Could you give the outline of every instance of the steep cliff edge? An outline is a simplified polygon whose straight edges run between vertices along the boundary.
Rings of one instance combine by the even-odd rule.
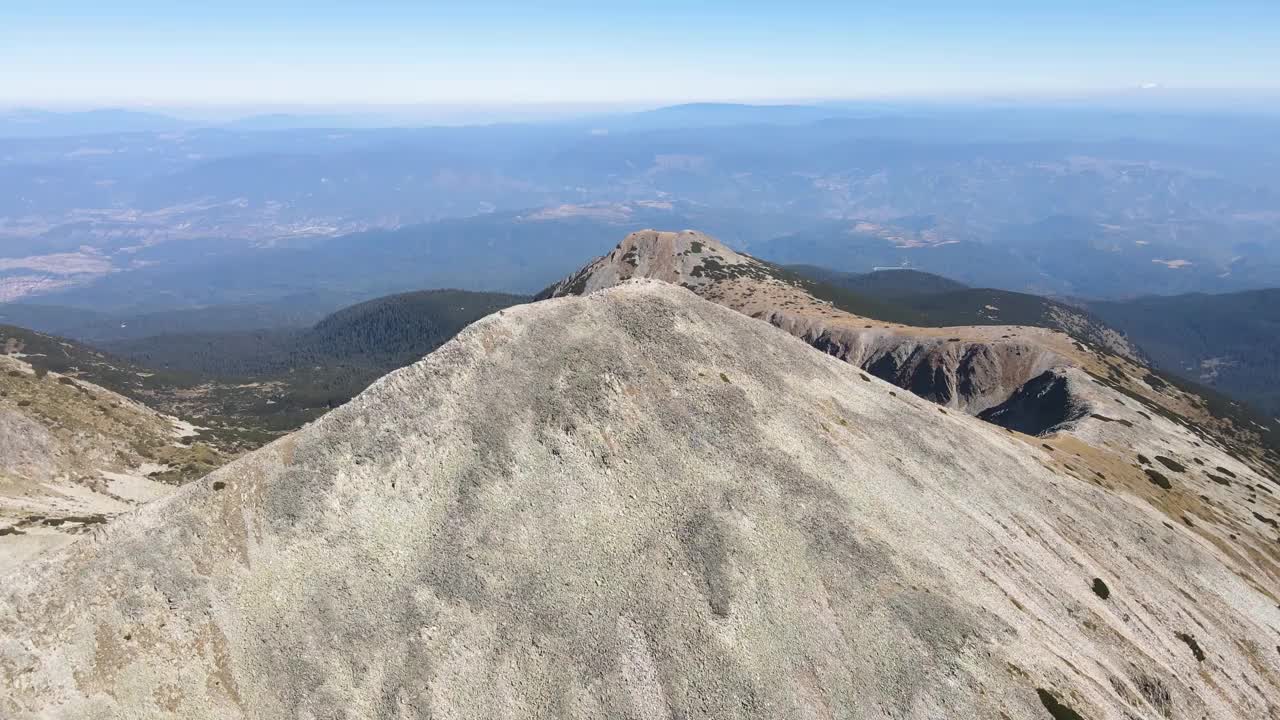
[[[544,292],[547,297],[589,293],[638,276],[681,285],[705,297],[786,330],[816,348],[938,404],[976,415],[1007,402],[1026,384],[1047,372],[1057,375],[1072,363],[1058,351],[1080,343],[1063,335],[1059,344],[1018,339],[1018,335],[1045,335],[1044,329],[997,326],[929,329],[872,319],[857,312],[893,316],[893,312],[856,296],[840,295],[777,267],[733,251],[715,239],[694,231],[675,232],[644,231],[631,234],[612,251]],[[1063,405],[1060,416],[1046,418],[1047,425],[1028,429],[1037,434],[1073,422],[1088,413],[1074,400]]]

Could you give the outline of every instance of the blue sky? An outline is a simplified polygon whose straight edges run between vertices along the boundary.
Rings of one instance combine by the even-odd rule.
[[[888,3],[730,0],[626,2],[421,2],[241,1],[197,3],[144,0],[7,0],[0,4],[0,104],[322,105],[588,103],[1073,94],[1134,88],[1150,82],[1177,88],[1280,89],[1280,4],[1277,0],[1056,2],[906,2]]]

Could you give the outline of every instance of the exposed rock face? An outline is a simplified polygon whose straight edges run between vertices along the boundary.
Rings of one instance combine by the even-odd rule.
[[[1026,383],[1044,373],[1066,365],[1065,359],[1041,347],[1019,342],[976,342],[953,338],[933,338],[905,335],[886,330],[855,330],[812,323],[784,313],[769,313],[761,317],[798,336],[816,348],[860,367],[879,377],[936,403],[976,415],[1007,400]]]
[[[809,294],[777,268],[732,250],[717,240],[697,231],[667,232],[648,230],[630,234],[611,252],[545,291],[548,297],[589,293],[638,276],[679,284],[713,300],[784,329],[818,349],[842,359],[931,401],[976,415],[1009,401],[1025,384],[1052,370],[1056,374],[1071,363],[1043,345],[1004,339],[954,337],[903,332],[904,326],[889,326],[839,312]],[[1065,414],[1043,427],[1042,431],[1077,419]],[[1002,413],[991,416],[996,420],[1006,416]],[[991,326],[994,331],[1006,330],[1000,326]]]
[[[171,468],[165,463],[190,454],[180,443],[180,431],[174,420],[93,384],[54,373],[40,374],[20,358],[0,355],[0,575],[48,550],[65,545],[115,515],[170,492],[174,487],[155,478]]]
[[[814,283],[733,250],[713,238],[694,231],[666,232],[647,230],[626,237],[615,250],[545,291],[545,296],[587,293],[633,277],[650,277],[680,284],[711,300],[784,329],[821,350],[837,356],[925,398],[1025,433],[1046,436],[1067,431],[1121,456],[1165,443],[1165,432],[1194,447],[1209,444],[1211,452],[1242,460],[1271,477],[1280,476],[1280,443],[1247,417],[1224,419],[1205,398],[1152,378],[1140,352],[1114,331],[1082,313],[1054,305],[1045,326],[985,325],[948,327],[918,327],[860,317]],[[1126,421],[1151,426],[1155,415],[1173,420],[1135,447],[1123,425],[1097,419],[1134,403],[1146,408]]]
[[[6,579],[0,587],[0,713],[6,717],[253,718],[306,717],[760,717],[1039,718],[1070,717],[1280,718],[1277,583],[1249,553],[1212,542],[1131,494],[1074,477],[1046,453],[1001,429],[911,396],[774,328],[664,283],[632,282],[591,295],[512,308],[477,323],[419,364],[393,374],[305,430],[254,453]],[[1183,500],[1203,488],[1181,480],[1169,494]],[[1243,542],[1270,543],[1262,531],[1245,528]],[[1240,463],[1231,464],[1239,482],[1257,482]]]
[[[1103,328],[1071,336],[1048,327],[1004,326],[915,327],[863,318],[837,305],[837,297],[778,268],[737,253],[712,238],[695,232],[668,233],[648,231],[627,236],[614,252],[595,261],[547,294],[590,291],[646,271],[686,286],[704,297],[783,329],[819,349],[864,369],[868,382],[873,374],[945,407],[962,410],[1014,432],[1037,451],[1049,450],[1048,463],[1061,473],[1136,498],[1174,523],[1193,528],[1203,541],[1246,558],[1253,569],[1244,574],[1280,583],[1280,564],[1275,561],[1277,493],[1280,483],[1280,445],[1252,420],[1154,377],[1130,346],[1113,343]],[[1253,480],[1237,482],[1214,468],[1246,471]],[[675,253],[675,258],[649,258],[650,253]]]
[[[1047,370],[1021,386],[1001,404],[979,412],[978,417],[988,422],[1029,435],[1045,435],[1065,428],[1088,415],[1091,408],[1072,387],[1073,379],[1065,373]]]

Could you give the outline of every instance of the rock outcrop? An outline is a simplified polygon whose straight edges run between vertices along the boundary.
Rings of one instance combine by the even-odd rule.
[[[1109,336],[1105,328],[1087,327],[1071,336],[1062,330],[1061,317],[1048,326],[988,326],[918,327],[857,315],[858,308],[892,315],[893,308],[873,307],[735,251],[702,233],[644,231],[628,235],[616,249],[549,290],[547,295],[588,292],[647,274],[679,284],[708,299],[783,329],[814,347],[862,369],[868,382],[875,375],[949,410],[963,411],[1003,428],[1039,452],[1048,450],[1050,465],[1069,476],[1139,500],[1174,523],[1193,528],[1203,541],[1248,559],[1261,586],[1280,581],[1280,565],[1275,559],[1276,488],[1280,488],[1280,435],[1260,423],[1245,410],[1164,381],[1141,363],[1141,353]],[[1245,471],[1244,482],[1215,470]]]
[[[518,306],[478,322],[420,363],[387,376],[346,406],[7,578],[0,586],[0,716],[16,718],[541,717],[1280,718],[1280,657],[1273,646],[1280,624],[1272,538],[1263,526],[1240,529],[1237,543],[1215,542],[1124,488],[1076,476],[1049,452],[991,424],[907,394],[779,330],[665,283],[636,281],[589,295]],[[1259,482],[1242,463],[1229,461],[1219,472],[1235,486]],[[1167,495],[1183,503],[1202,487],[1180,477]],[[1232,488],[1207,482],[1206,497],[1227,504]],[[1274,515],[1269,498],[1255,508]]]
[[[648,230],[630,234],[611,252],[543,292],[548,297],[591,293],[634,277],[656,279],[679,284],[703,296],[784,329],[817,348],[936,403],[977,415],[1008,402],[1027,384],[1048,372],[1056,376],[1070,363],[1063,356],[1043,344],[1012,339],[1015,329],[992,325],[979,337],[968,329],[938,329],[933,334],[898,324],[887,324],[848,314],[810,294],[804,282],[779,268],[734,251],[715,239],[697,231],[667,232]],[[1041,428],[1042,432],[1075,421],[1080,414],[1065,413]],[[1006,417],[1001,412],[990,417]]]
[[[1006,401],[1031,380],[1066,365],[1066,360],[1052,351],[1029,343],[1008,341],[987,342],[949,338],[914,336],[881,329],[849,329],[810,320],[784,312],[764,314],[760,317],[806,341],[815,348],[851,363],[881,378],[931,401],[975,415]]]
[[[1160,380],[1145,366],[1142,353],[1112,329],[1066,307],[1053,306],[1041,326],[991,325],[924,327],[874,319],[893,308],[840,296],[840,291],[737,252],[712,237],[695,231],[669,232],[647,230],[630,234],[613,250],[543,292],[543,298],[588,293],[631,278],[646,277],[679,284],[711,300],[784,329],[818,349],[841,358],[922,397],[1018,431],[1048,438],[1063,431],[1091,437],[1114,453],[1131,454],[1136,450],[1120,424],[1107,423],[1104,412],[1137,404],[1143,408],[1129,421],[1147,425],[1155,415],[1173,422],[1146,435],[1151,444],[1159,445],[1167,432],[1197,448],[1203,435],[1211,447],[1273,477],[1280,475],[1280,433],[1257,425],[1250,414]]]

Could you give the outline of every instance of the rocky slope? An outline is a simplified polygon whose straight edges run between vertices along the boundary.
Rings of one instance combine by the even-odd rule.
[[[669,284],[637,281],[592,294],[516,307],[480,321],[421,362],[380,380],[353,403],[7,578],[0,588],[0,715],[7,717],[515,717],[1280,718],[1280,611],[1274,528],[1258,520],[1238,525],[1228,510],[1264,481],[1233,459],[1212,471],[1224,484],[1152,459],[1175,481],[1168,487],[1081,474],[1075,455],[915,397],[777,330]],[[1259,492],[1248,507],[1271,519],[1278,514],[1273,495]],[[1138,412],[1125,404],[1112,425]]]
[[[1195,528],[1205,541],[1249,558],[1269,578],[1280,576],[1275,547],[1280,541],[1273,501],[1280,486],[1280,420],[1258,417],[1202,388],[1181,387],[1154,373],[1126,343],[1108,344],[1106,331],[1074,336],[1053,328],[989,325],[927,328],[877,320],[855,314],[868,306],[733,250],[702,233],[645,231],[629,235],[614,251],[543,293],[548,296],[596,291],[633,277],[650,276],[680,284],[706,298],[781,328],[820,350],[946,408],[965,412],[1010,431],[1034,449],[1050,451],[1053,465],[1071,476],[1141,500],[1173,522]],[[1249,481],[1232,476],[1244,467]],[[1104,339],[1092,345],[1084,338]]]
[[[886,315],[876,306],[852,306],[837,295],[824,296],[824,287],[785,270],[734,251],[713,238],[694,231],[674,232],[644,231],[631,234],[610,253],[545,291],[547,297],[589,293],[634,277],[657,279],[682,285],[707,298],[787,330],[817,348],[848,361],[877,376],[945,406],[978,415],[1011,399],[1023,386],[1048,372],[1058,377],[1072,364],[1065,352],[1084,345],[1069,335],[1036,327],[990,325],[943,328],[926,328],[874,319]],[[1042,432],[1078,419],[1078,410],[1064,405],[1035,431]],[[1116,346],[1108,348],[1124,359],[1136,359],[1138,354],[1118,337]]]
[[[1098,418],[1107,407],[1133,407],[1129,421],[1147,425],[1155,415],[1173,422],[1173,434],[1189,443],[1200,443],[1200,436],[1209,435],[1216,450],[1244,460],[1262,472],[1274,476],[1280,471],[1280,420],[1253,417],[1237,405],[1223,404],[1164,381],[1143,364],[1143,355],[1120,334],[1082,314],[1059,313],[1043,326],[985,324],[949,327],[927,327],[875,319],[894,315],[893,311],[734,251],[708,235],[693,231],[667,232],[649,230],[630,234],[614,250],[544,291],[541,298],[588,293],[637,276],[680,284],[706,298],[782,328],[819,349],[846,360],[917,395],[1028,434],[1050,436],[1059,431],[1076,431],[1106,440],[1112,451],[1129,456],[1134,449],[1120,426]]]
[[[224,458],[208,449],[188,444],[190,429],[174,419],[86,381],[62,374],[37,370],[28,364],[15,346],[12,354],[0,354],[0,574],[20,565],[40,553],[67,544],[113,516],[168,493],[182,481],[196,477],[221,464]]]
[[[1134,360],[1147,361],[1140,348],[1132,343],[1127,335],[1081,307],[1030,294],[990,288],[970,288],[947,278],[919,271],[903,269],[873,271],[869,273],[847,273],[811,266],[793,266],[786,269],[803,278],[885,302],[917,315],[914,324],[925,326],[1016,325],[1042,327],[1061,331],[1086,344],[1101,347]]]

